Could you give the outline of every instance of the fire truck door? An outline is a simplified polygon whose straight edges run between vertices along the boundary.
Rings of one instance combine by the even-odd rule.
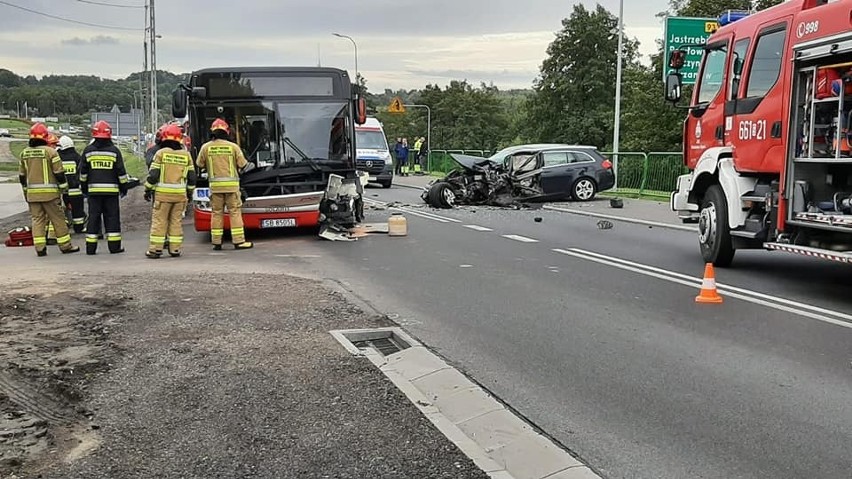
[[[737,40],[734,50],[737,54],[744,47],[750,51],[748,55],[742,54],[741,58],[745,59],[740,70],[740,79],[732,82],[739,90],[732,93],[726,108],[731,117],[728,121],[728,142],[735,146],[735,158],[737,170],[747,172],[781,172],[785,156],[784,142],[786,125],[782,120],[785,114],[785,92],[789,86],[786,80],[787,74],[783,75],[788,22],[775,19],[771,24],[759,27],[757,35],[746,44],[744,40]]]
[[[702,153],[709,148],[724,145],[725,137],[725,101],[727,97],[727,80],[730,37],[713,42],[706,47],[700,74],[693,96],[693,102],[686,126],[687,143],[690,145],[687,152],[687,164],[690,169],[694,168]]]

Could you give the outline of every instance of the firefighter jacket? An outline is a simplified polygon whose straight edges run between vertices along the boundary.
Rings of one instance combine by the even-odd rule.
[[[156,200],[169,203],[185,202],[191,195],[196,183],[196,175],[190,154],[185,150],[174,150],[168,147],[162,147],[155,155],[145,185],[146,190],[154,190]]]
[[[227,140],[215,139],[204,144],[198,154],[197,163],[198,167],[207,170],[211,193],[236,193],[240,191],[239,173],[248,163],[242,151],[238,145]]]
[[[80,154],[73,148],[70,148],[58,151],[69,187],[68,192],[68,196],[73,197],[78,196],[82,196],[78,175],[78,169],[80,164],[81,158]]]
[[[115,196],[126,193],[129,180],[120,150],[110,142],[100,142],[96,141],[86,147],[82,155],[83,159],[79,169],[79,179],[83,193],[92,196]]]
[[[27,202],[46,202],[56,200],[60,198],[61,191],[69,187],[64,173],[61,159],[55,150],[47,146],[27,147],[20,153],[19,175]]]

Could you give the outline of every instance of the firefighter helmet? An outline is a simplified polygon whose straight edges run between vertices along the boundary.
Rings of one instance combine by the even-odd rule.
[[[58,149],[60,150],[64,150],[75,147],[74,146],[74,142],[69,136],[65,135],[63,135],[63,136],[59,138],[59,144]]]
[[[224,119],[218,118],[213,121],[211,128],[211,132],[219,130],[223,131],[227,134],[230,134],[230,128],[227,122]]]
[[[31,128],[29,134],[30,139],[44,140],[48,139],[49,132],[47,127],[42,123],[35,123]]]
[[[167,125],[168,124],[163,124],[156,130],[155,137],[155,141],[161,141],[162,139],[163,132]]]
[[[112,130],[110,124],[107,122],[102,120],[95,123],[92,128],[92,137],[99,139],[111,139],[112,135]]]
[[[183,134],[179,125],[172,124],[165,127],[162,132],[162,141],[172,141],[180,143],[183,139]]]
[[[47,140],[48,146],[54,147],[54,148],[59,144],[59,140],[54,133],[49,133],[48,136]]]

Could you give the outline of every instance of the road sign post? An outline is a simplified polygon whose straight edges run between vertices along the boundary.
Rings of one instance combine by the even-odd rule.
[[[699,68],[705,45],[709,36],[719,28],[718,21],[711,18],[677,17],[666,17],[665,24],[664,49],[666,57],[664,59],[663,82],[667,74],[673,71],[668,65],[668,58],[672,51],[682,49],[686,51],[685,66],[679,71],[682,75],[684,85],[690,85],[695,84],[698,77]]]

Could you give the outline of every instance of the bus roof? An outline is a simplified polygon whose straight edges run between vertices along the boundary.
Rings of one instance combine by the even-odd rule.
[[[245,66],[243,67],[234,67],[206,68],[194,71],[192,74],[197,75],[223,73],[323,73],[346,76],[348,77],[348,72],[342,69],[327,67],[308,67],[286,66]]]

